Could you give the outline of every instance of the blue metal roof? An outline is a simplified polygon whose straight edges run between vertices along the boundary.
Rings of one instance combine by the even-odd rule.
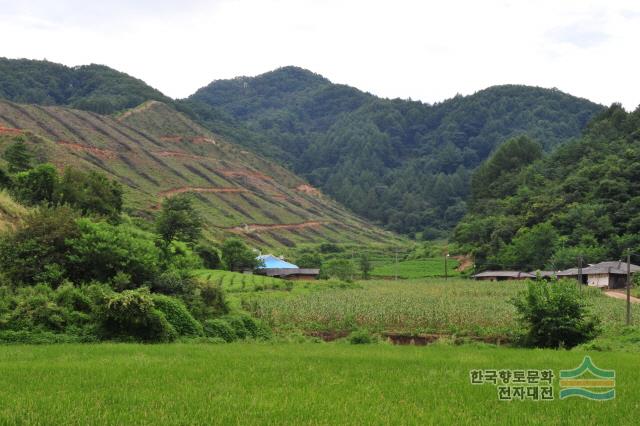
[[[267,268],[290,269],[297,269],[298,266],[287,262],[283,260],[272,255],[262,255],[257,257],[264,262],[264,266],[258,268]]]

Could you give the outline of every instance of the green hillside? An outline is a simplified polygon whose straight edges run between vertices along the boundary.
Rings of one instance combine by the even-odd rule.
[[[0,149],[4,149],[19,135],[27,140],[40,161],[48,161],[60,168],[71,165],[83,169],[97,170],[123,183],[125,191],[125,208],[131,215],[149,219],[164,197],[184,193],[194,194],[195,206],[205,221],[205,234],[219,240],[232,235],[242,236],[257,248],[292,246],[302,243],[337,242],[364,243],[393,243],[397,238],[361,220],[284,168],[242,149],[200,126],[165,103],[150,101],[114,117],[56,106],[25,105],[0,100]]]
[[[199,90],[180,106],[211,127],[223,129],[230,134],[243,134],[238,142],[285,164],[355,212],[393,230],[408,233],[426,230],[426,236],[435,236],[455,225],[465,212],[469,186],[469,174],[502,142],[512,136],[525,134],[537,140],[548,150],[579,135],[590,118],[603,109],[599,105],[566,94],[554,89],[510,85],[493,87],[469,96],[461,96],[433,105],[410,101],[381,99],[348,86],[335,84],[320,76],[299,68],[287,67],[258,76],[216,81]]]
[[[140,80],[105,66],[92,64],[73,68],[46,61],[0,59],[0,98],[15,102],[45,105],[64,105],[80,109],[106,114],[134,107],[148,100],[170,101],[170,99]]]
[[[619,105],[613,105],[591,122],[582,138],[557,148],[552,154],[538,160],[530,156],[530,142],[518,139],[505,144],[473,177],[475,188],[470,211],[456,228],[455,238],[465,252],[473,252],[476,257],[476,264],[481,268],[568,268],[576,265],[578,256],[582,256],[585,264],[624,257],[628,248],[633,253],[632,259],[637,264],[640,248],[640,109],[627,114]],[[511,157],[511,163],[502,160]]]

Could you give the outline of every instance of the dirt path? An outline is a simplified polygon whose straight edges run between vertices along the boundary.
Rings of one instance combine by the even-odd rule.
[[[220,187],[216,188],[208,187],[182,187],[160,192],[158,195],[161,197],[168,197],[179,194],[184,193],[192,192],[197,193],[241,193],[248,192],[245,188],[229,187]]]
[[[626,300],[626,290],[604,290],[603,293],[608,296],[614,298],[619,299]],[[640,303],[640,298],[638,298],[631,296],[629,300],[633,303]]]
[[[71,150],[76,151],[88,152],[93,154],[97,157],[104,159],[113,159],[117,158],[117,153],[112,150],[98,148],[84,145],[77,143],[65,141],[62,140],[57,142],[58,145],[62,146]]]
[[[258,231],[266,231],[280,229],[285,230],[302,229],[312,227],[317,227],[329,223],[324,221],[310,221],[294,224],[254,224],[242,226],[238,226],[230,228],[228,228],[229,231],[237,233],[246,233]]]

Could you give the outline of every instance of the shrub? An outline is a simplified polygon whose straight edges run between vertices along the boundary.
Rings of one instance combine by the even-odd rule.
[[[212,338],[220,338],[227,342],[232,342],[238,338],[233,327],[226,321],[222,319],[212,319],[204,322],[204,330],[205,336]]]
[[[54,298],[57,305],[65,308],[71,311],[77,311],[86,313],[90,313],[92,309],[92,304],[90,298],[80,289],[74,286],[70,283],[65,283],[56,290]]]
[[[201,259],[205,268],[210,269],[220,269],[222,265],[221,257],[218,251],[213,247],[206,245],[201,244],[196,247],[196,252]]]
[[[153,301],[157,309],[160,310],[179,335],[184,336],[201,336],[203,333],[202,325],[190,314],[183,302],[172,297],[156,294],[153,297]]]
[[[167,342],[175,340],[177,333],[161,311],[156,308],[151,295],[147,287],[134,290],[127,290],[120,293],[114,293],[107,296],[101,314],[102,327],[106,337],[113,337],[120,338],[127,337],[146,342]]]
[[[378,339],[367,330],[361,329],[352,332],[348,337],[349,343],[354,344],[368,344],[375,343]]]
[[[235,315],[230,315],[223,318],[223,319],[230,324],[238,338],[243,339],[247,338],[262,339],[267,339],[271,337],[271,330],[262,323],[249,315],[245,314],[237,314]]]
[[[208,282],[203,282],[200,287],[200,294],[203,302],[207,309],[209,315],[213,316],[226,314],[229,312],[229,308],[223,289],[218,285]]]
[[[67,207],[41,208],[27,216],[23,224],[13,233],[4,235],[0,240],[0,269],[12,283],[19,285],[31,285],[37,283],[39,279],[44,281],[61,281],[62,276],[66,275],[68,247],[68,240],[78,238],[79,232],[74,211]],[[55,286],[55,282],[48,283]]]
[[[113,225],[106,222],[93,222],[85,217],[76,221],[80,231],[79,236],[67,240],[70,252],[68,256],[70,276],[76,281],[83,282],[94,280],[105,282],[111,281],[120,271],[131,276],[132,286],[139,287],[152,280],[157,274],[159,266],[160,251],[154,244],[153,235],[138,229],[130,225]]]
[[[522,343],[528,346],[551,348],[557,348],[562,347],[571,348],[579,344],[584,343],[596,337],[599,331],[599,320],[591,315],[585,296],[579,289],[575,281],[571,280],[563,280],[553,283],[530,281],[526,291],[522,292],[513,302],[517,310],[521,322],[527,330]]]

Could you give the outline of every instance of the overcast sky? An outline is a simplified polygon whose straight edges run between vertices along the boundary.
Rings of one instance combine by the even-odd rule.
[[[46,59],[68,65],[95,63],[105,64],[144,80],[171,97],[185,97],[213,80],[243,75],[256,75],[285,65],[297,65],[321,74],[335,82],[348,84],[380,96],[418,99],[430,103],[441,101],[457,94],[469,94],[492,85],[514,83],[552,87],[605,104],[621,102],[630,110],[640,105],[640,2],[615,0],[450,0],[446,1],[256,0],[117,0],[101,1],[79,0],[0,0],[0,57]]]

